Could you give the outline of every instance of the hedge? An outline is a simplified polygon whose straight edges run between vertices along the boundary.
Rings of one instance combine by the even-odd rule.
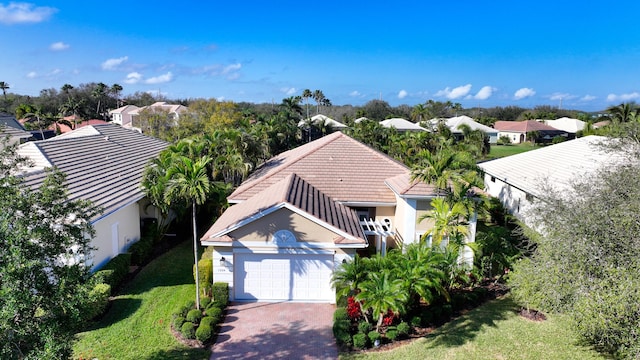
[[[228,283],[224,282],[214,282],[212,289],[213,301],[219,304],[221,308],[225,308],[228,304],[229,296],[229,290]]]
[[[118,287],[122,282],[129,272],[129,268],[131,264],[131,253],[122,253],[111,259],[101,270],[114,270],[108,282],[111,286],[112,290]]]

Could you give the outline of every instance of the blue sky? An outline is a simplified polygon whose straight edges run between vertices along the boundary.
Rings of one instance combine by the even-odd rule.
[[[317,2],[285,1],[253,1],[221,2],[215,1],[145,2],[112,0],[107,2],[74,1],[0,2],[0,80],[9,83],[11,92],[36,96],[41,89],[91,82],[123,85],[125,94],[141,91],[159,92],[171,98],[213,98],[236,101],[261,102],[279,102],[285,97],[301,94],[303,89],[319,89],[335,104],[363,105],[369,100],[381,98],[392,105],[425,103],[428,99],[458,102],[467,107],[552,105],[591,111],[628,101],[640,101],[640,29],[638,25],[639,1],[592,2],[530,1],[329,1]]]

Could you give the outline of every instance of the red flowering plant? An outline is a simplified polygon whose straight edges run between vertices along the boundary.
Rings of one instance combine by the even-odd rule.
[[[382,325],[387,326],[388,326],[392,325],[395,319],[395,313],[391,310],[389,309],[386,314],[383,315],[382,324]]]
[[[346,306],[348,316],[352,321],[356,321],[362,317],[361,304],[356,300],[355,300],[353,296],[349,296],[351,297],[348,297],[347,308]]]

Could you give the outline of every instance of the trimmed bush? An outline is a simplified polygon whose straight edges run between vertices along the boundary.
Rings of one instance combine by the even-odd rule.
[[[114,270],[107,270],[104,269],[97,271],[91,275],[89,282],[94,285],[102,283],[109,284],[109,286],[112,282],[112,278],[114,273]]]
[[[172,325],[174,330],[179,331],[181,330],[182,326],[185,322],[186,321],[184,317],[180,316],[177,316],[173,318]]]
[[[369,339],[367,335],[363,333],[358,333],[353,336],[353,343],[354,347],[361,349],[366,349],[369,345]]]
[[[405,322],[401,322],[401,323],[397,325],[397,330],[399,335],[403,337],[407,336],[410,333],[411,329],[410,325],[409,324]]]
[[[192,323],[187,321],[183,323],[180,331],[183,336],[184,337],[188,339],[194,339],[195,337],[195,325]]]
[[[411,325],[415,327],[419,327],[422,326],[422,319],[418,316],[413,316],[411,320]]]
[[[371,330],[367,335],[369,339],[371,344],[373,344],[376,340],[380,340],[381,336],[380,333],[375,330]]]
[[[193,309],[195,308],[195,302],[193,301],[188,301],[187,303],[178,309],[176,313],[174,313],[174,315],[184,317],[186,317],[188,312]]]
[[[200,324],[195,333],[195,338],[203,343],[205,343],[209,341],[212,337],[213,333],[211,326],[206,324]]]
[[[207,308],[207,307],[211,302],[211,298],[209,297],[204,297],[200,299],[200,307],[203,308]]]
[[[131,253],[122,253],[113,258],[106,264],[102,270],[113,270],[113,273],[110,279],[109,283],[112,288],[112,290],[117,288],[122,282],[129,272],[129,268],[131,264]]]
[[[151,256],[153,249],[153,238],[148,236],[144,236],[138,241],[130,246],[128,250],[131,254],[131,263],[135,265],[142,265],[146,264],[149,260]]]
[[[358,329],[359,333],[366,334],[371,330],[371,327],[369,323],[365,321],[363,321],[358,324]]]
[[[223,310],[218,307],[215,303],[211,303],[215,305],[208,307],[205,311],[205,315],[216,319],[216,323],[221,321],[220,320],[222,319],[223,315]]]
[[[200,288],[201,296],[208,296],[211,292],[212,288],[213,274],[213,264],[211,259],[202,258],[197,262]],[[195,280],[195,264],[193,267],[193,275]]]
[[[339,320],[334,322],[333,326],[333,330],[334,338],[336,339],[336,343],[340,346],[347,345],[351,345],[352,341],[350,331],[351,324],[349,320]]]
[[[341,307],[336,309],[333,315],[333,318],[334,322],[340,320],[349,320],[348,314],[346,309]]]
[[[396,330],[388,330],[385,335],[391,341],[395,341],[398,337],[398,331]]]
[[[229,296],[229,290],[228,283],[222,282],[217,282],[213,284],[212,291],[213,301],[221,305],[221,308],[225,308],[228,304]]]
[[[109,297],[111,293],[111,285],[103,283],[100,283],[93,286],[93,288],[89,291],[88,298],[85,309],[84,314],[86,320],[90,320],[94,318],[103,314],[107,307],[109,302]]]
[[[202,314],[201,310],[195,309],[191,310],[187,313],[186,319],[188,322],[197,323],[199,322],[202,317]]]
[[[216,319],[216,318],[210,316],[206,316],[202,318],[200,322],[200,326],[206,325],[211,327],[213,328],[218,322]]]

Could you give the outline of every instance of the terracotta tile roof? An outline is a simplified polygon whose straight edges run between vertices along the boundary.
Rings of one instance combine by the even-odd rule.
[[[525,133],[533,131],[551,131],[558,132],[559,130],[555,128],[538,121],[534,120],[529,120],[525,121],[495,121],[494,128],[500,131],[520,132]]]
[[[340,132],[337,132],[281,154],[271,159],[258,169],[239,187],[229,197],[229,202],[237,202],[245,200],[263,191],[270,186],[291,174],[295,173],[323,193],[337,201],[352,202],[395,203],[395,196],[385,183],[386,179],[405,174],[410,174],[410,169],[399,162],[363,144]]]
[[[365,244],[364,235],[355,211],[335,201],[295,174],[290,174],[263,191],[240,203],[229,207],[201,239],[205,241],[231,241],[229,237],[223,239],[224,235],[242,225],[249,223],[252,219],[257,219],[274,210],[280,205],[285,203],[313,216],[320,223],[326,223],[351,236],[349,237],[339,236],[334,240],[338,243],[356,243]]]
[[[411,179],[411,175],[407,173],[408,174],[402,174],[392,178],[386,179],[386,184],[396,193],[401,196],[432,196],[437,194],[435,186]]]

